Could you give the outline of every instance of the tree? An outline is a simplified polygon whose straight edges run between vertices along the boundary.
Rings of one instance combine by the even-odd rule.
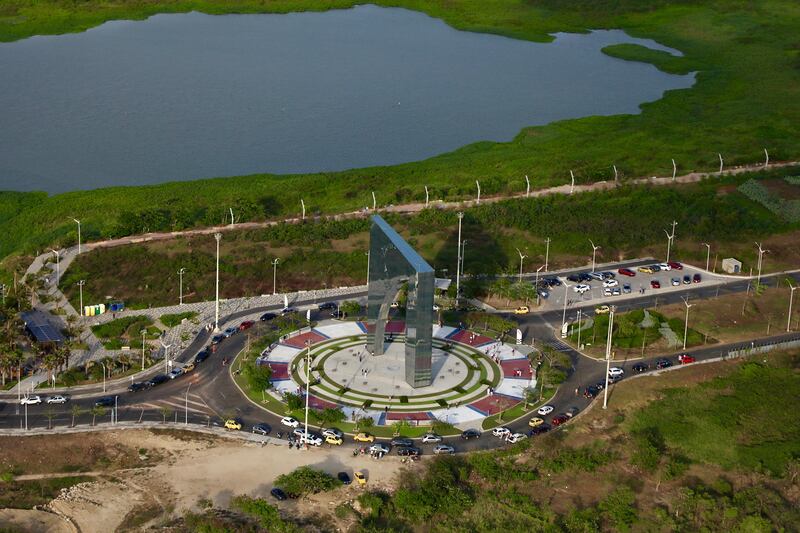
[[[617,531],[627,531],[632,524],[636,521],[638,515],[635,505],[635,494],[628,486],[620,486],[608,495],[604,500],[599,503],[598,507],[602,512],[605,518],[611,522]]]
[[[360,417],[356,419],[356,430],[361,429],[368,429],[374,426],[374,422],[373,418],[368,416],[363,416],[365,417]]]
[[[52,420],[56,417],[56,413],[52,406],[50,405],[49,405],[45,408],[44,413],[45,416],[48,420],[48,429],[52,429]]]
[[[284,401],[286,402],[288,411],[293,411],[302,408],[304,404],[303,398],[298,394],[286,392],[284,395]]]
[[[71,427],[75,427],[75,419],[79,416],[84,412],[83,408],[81,407],[77,404],[73,404],[71,408],[71,412],[72,418]]]
[[[356,301],[351,300],[343,302],[340,306],[340,311],[346,316],[358,316],[361,311],[361,305]]]
[[[272,385],[270,380],[272,372],[268,365],[259,365],[249,360],[244,366],[242,370],[242,374],[246,381],[249,388],[255,391],[262,391],[267,389]]]
[[[302,530],[292,524],[283,520],[280,515],[277,508],[268,503],[264,499],[258,498],[254,498],[244,495],[239,495],[232,499],[231,506],[252,517],[256,520],[263,530],[278,533],[288,533]]]
[[[324,491],[332,490],[341,484],[338,480],[326,472],[307,466],[301,466],[290,473],[278,476],[275,481],[275,485],[283,488],[287,493],[297,495],[302,495]]]
[[[346,416],[340,407],[335,408],[326,408],[320,411],[316,411],[315,414],[316,418],[321,422],[325,424],[333,424],[341,422],[345,420]]]
[[[172,409],[166,406],[161,406],[159,409],[160,414],[161,414],[163,419],[163,423],[166,423],[166,418],[172,414]]]
[[[96,422],[96,417],[99,416],[103,416],[106,412],[106,408],[102,406],[93,406],[90,411],[92,415],[92,426],[94,426]]]

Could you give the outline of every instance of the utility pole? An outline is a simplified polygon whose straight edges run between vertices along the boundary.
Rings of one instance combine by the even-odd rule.
[[[700,243],[703,245],[707,247],[707,258],[705,271],[709,271],[710,263],[710,244],[708,243]]]
[[[551,240],[549,236],[545,239],[546,247],[546,252],[544,268],[545,272],[549,271],[548,270],[549,250]]]
[[[308,449],[308,442],[309,438],[308,427],[309,403],[310,391],[310,365],[311,361],[310,356],[310,349],[311,341],[306,339],[307,354],[306,369],[306,381],[305,416],[305,448]]]
[[[219,273],[220,251],[220,242],[222,235],[220,232],[214,234],[215,239],[216,243],[216,271],[215,294],[215,321],[214,332],[219,333]]]
[[[592,260],[592,272],[595,272],[596,262],[596,251],[602,247],[598,246],[595,246],[592,240],[590,239],[589,241],[593,249]]]
[[[142,328],[141,334],[142,332],[142,355],[141,370],[144,370],[145,366],[145,342],[146,330]]]
[[[461,252],[462,221],[464,214],[463,212],[457,212],[458,222],[457,263],[456,286],[456,307],[458,307],[460,295],[460,274]]]
[[[276,275],[277,271],[277,267],[279,260],[279,258],[275,258],[272,262],[273,268],[273,295],[277,295]]]
[[[671,246],[675,236],[675,232],[677,221],[673,221],[672,226],[672,230],[671,234],[665,230],[664,230],[667,236],[668,240],[668,245],[667,249],[666,262],[669,262],[670,256]]]
[[[523,266],[523,260],[528,256],[523,254],[522,253],[517,247],[516,249],[520,257],[520,268],[519,277],[518,279],[520,284],[522,282]]]
[[[366,254],[367,258],[367,274],[366,278],[367,288],[369,285],[370,265],[370,251],[368,250]]]
[[[79,287],[79,302],[80,307],[79,314],[80,316],[84,316],[83,295],[83,287],[85,284],[85,280],[81,280],[76,283]]]
[[[183,304],[182,280],[183,275],[186,271],[186,268],[182,268],[178,270],[179,276],[179,305],[182,306]]]
[[[761,245],[762,244],[757,242],[755,243],[758,248],[758,257],[757,270],[758,268],[757,283],[760,285],[761,274],[762,270],[763,255],[766,253],[769,253],[769,250],[764,250]]]
[[[790,288],[790,293],[789,306],[787,322],[787,327],[786,332],[790,332],[791,327],[792,309],[793,295],[795,290],[799,288],[798,286],[792,286],[791,282],[788,279],[787,282]]]
[[[604,392],[603,409],[607,409],[608,386],[610,366],[611,357],[612,351],[611,352],[614,318],[615,310],[615,306],[611,306],[609,320],[609,325],[607,337],[606,356],[606,364],[607,362],[605,381]]]
[[[693,304],[689,304],[688,300],[688,296],[686,297],[681,297],[686,307],[685,324],[683,343],[683,350],[685,350],[687,341],[688,330],[688,326],[689,308],[693,306]]]
[[[565,282],[564,283],[565,290],[564,299],[564,303],[562,319],[562,326],[561,330],[563,333],[566,323],[566,313],[568,298],[568,289],[569,285]]]
[[[76,253],[80,254],[81,252],[81,221],[75,218],[72,219],[77,223],[78,248],[78,252]]]

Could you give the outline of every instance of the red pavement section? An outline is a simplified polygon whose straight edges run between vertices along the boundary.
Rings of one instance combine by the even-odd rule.
[[[479,346],[487,343],[493,341],[491,338],[481,335],[473,333],[467,330],[459,330],[454,334],[447,338],[454,341],[472,346]]]
[[[386,417],[387,420],[401,420],[426,421],[430,419],[429,414],[424,412],[408,413],[399,413],[389,412]]]
[[[326,340],[326,337],[312,331],[288,338],[282,342],[282,344],[293,347],[297,348],[302,349],[306,347],[306,341],[310,340],[312,344],[314,344]]]
[[[289,378],[288,369],[288,363],[276,363],[267,363],[272,371],[271,378],[273,380],[283,380]]]
[[[502,361],[501,360],[500,365],[503,371],[504,377],[509,378],[532,379],[533,373],[530,367],[530,362],[526,359],[518,359],[520,360]],[[518,370],[522,374],[518,375]]]
[[[316,397],[312,395],[309,398],[309,405],[311,408],[318,409],[334,408],[339,407],[333,403]]]
[[[498,413],[499,411],[507,409],[515,404],[520,403],[518,399],[500,395],[491,395],[468,405],[484,413],[488,413],[490,415]]]
[[[403,321],[389,320],[385,327],[385,334],[401,334],[405,333],[405,322]],[[364,328],[369,332],[374,332],[374,325],[368,325],[364,323]]]

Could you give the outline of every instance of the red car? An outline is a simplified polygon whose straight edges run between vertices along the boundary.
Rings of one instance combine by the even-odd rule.
[[[657,289],[661,288],[660,282],[657,280],[652,280],[650,284],[653,289]]]
[[[700,283],[701,281],[701,276],[699,273],[695,273],[693,277],[693,283]]]
[[[618,271],[619,274],[624,275],[629,277],[633,277],[636,275],[635,272],[630,269],[626,268],[620,268]]]
[[[239,327],[239,331],[243,331],[248,329],[252,327],[254,325],[254,321],[245,321],[241,323]]]
[[[558,426],[568,421],[570,419],[566,415],[562,414],[552,418],[551,422],[553,426]]]
[[[686,354],[682,354],[678,356],[678,359],[680,363],[681,364],[688,364],[693,363],[697,360],[694,357]]]
[[[674,270],[682,270],[683,268],[682,264],[677,262],[668,262],[667,264]]]

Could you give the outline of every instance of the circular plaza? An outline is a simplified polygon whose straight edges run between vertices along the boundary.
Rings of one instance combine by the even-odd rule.
[[[457,425],[474,425],[486,417],[513,406],[523,400],[527,388],[535,386],[535,379],[528,357],[515,347],[463,329],[433,325],[431,369],[432,381],[429,386],[414,388],[407,384],[405,377],[405,325],[401,320],[387,323],[385,353],[373,357],[368,350],[366,325],[359,322],[326,321],[313,328],[296,331],[264,350],[259,358],[259,364],[268,365],[272,371],[272,396],[282,400],[287,392],[305,396],[307,384],[310,380],[309,404],[313,409],[341,408],[349,419],[372,417],[377,425],[389,425],[401,421],[417,424],[427,424],[437,420]]]

